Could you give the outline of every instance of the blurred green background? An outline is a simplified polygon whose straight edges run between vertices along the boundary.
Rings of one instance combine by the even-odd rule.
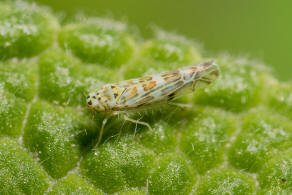
[[[151,36],[151,26],[156,25],[168,31],[176,32],[187,36],[201,43],[210,56],[223,52],[227,52],[237,56],[249,56],[254,59],[259,60],[273,67],[275,73],[280,80],[292,80],[292,63],[290,58],[292,49],[292,1],[284,0],[280,1],[270,0],[247,0],[243,1],[235,0],[140,0],[66,0],[33,0],[40,4],[49,6],[63,17],[64,21],[70,20],[77,14],[83,14],[87,16],[109,16],[115,19],[126,21],[138,27],[141,35],[145,37]]]

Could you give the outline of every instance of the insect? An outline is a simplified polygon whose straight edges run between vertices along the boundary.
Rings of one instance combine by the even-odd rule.
[[[100,142],[102,137],[104,127],[109,117],[117,114],[149,107],[151,105],[164,102],[168,102],[178,97],[182,92],[188,90],[193,91],[199,87],[203,87],[213,82],[219,75],[219,67],[213,62],[207,62],[194,66],[184,67],[180,69],[150,76],[127,80],[105,85],[100,89],[91,91],[86,98],[88,108],[100,112],[106,113],[105,119],[103,120],[97,143],[97,146]],[[150,129],[152,129],[148,123],[132,119],[124,115],[124,119],[135,123],[147,126]]]

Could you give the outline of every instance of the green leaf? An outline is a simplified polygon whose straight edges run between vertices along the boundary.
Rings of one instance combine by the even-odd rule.
[[[54,178],[59,178],[65,176],[67,172],[76,166],[81,156],[82,138],[84,142],[90,143],[93,135],[95,133],[95,125],[92,120],[91,120],[77,111],[69,108],[65,108],[54,106],[40,101],[33,104],[24,133],[24,144],[39,158],[42,165],[49,174]]]
[[[37,70],[36,64],[28,63],[3,63],[3,64],[0,68],[0,82],[2,86],[3,84],[4,89],[15,95],[15,96],[23,99],[26,101],[30,101],[33,99],[36,92],[36,86],[37,74],[36,70]]]
[[[82,171],[96,186],[102,190],[107,193],[113,193],[124,189],[129,186],[130,187],[141,187],[146,185],[146,181],[149,175],[152,166],[153,158],[153,153],[145,148],[135,143],[130,140],[116,143],[106,143],[100,146],[98,150],[95,150],[88,154],[81,164]]]
[[[3,135],[8,135],[14,137],[16,137],[20,135],[23,121],[24,119],[25,113],[27,108],[25,103],[23,99],[18,98],[6,91],[4,89],[3,83],[0,83],[0,125],[0,136]]]
[[[269,190],[274,191],[274,193],[283,191],[290,192],[292,191],[292,150],[289,150],[278,154],[268,161],[262,171],[260,172],[259,177],[260,186],[267,191]]]
[[[142,56],[148,57],[153,59],[157,61],[160,61],[170,63],[176,62],[177,63],[190,63],[196,60],[200,59],[200,57],[195,48],[190,44],[185,41],[185,42],[178,40],[162,40],[156,39],[158,40],[152,40],[145,44],[141,49]]]
[[[93,195],[102,195],[102,193],[97,191],[94,187],[89,184],[80,177],[76,175],[68,175],[64,180],[60,181],[56,184],[53,186],[52,190],[47,194],[52,195],[73,194],[80,195],[84,194]]]
[[[160,159],[159,162],[157,162],[149,179],[149,194],[186,194],[190,193],[194,183],[195,179],[196,178],[188,164],[180,155],[174,154],[168,154]]]
[[[49,180],[46,174],[30,155],[16,142],[8,138],[0,138],[0,143],[0,194],[41,194],[45,192],[49,185]]]
[[[287,83],[285,84],[275,84],[271,90],[271,95],[269,101],[269,106],[277,112],[281,113],[283,115],[292,119],[292,84]]]
[[[157,153],[164,153],[174,151],[177,145],[177,138],[176,134],[179,132],[177,130],[166,122],[165,121],[161,121],[157,123],[156,123],[154,127],[153,131],[149,131],[149,129],[139,130],[140,131],[138,135],[140,143],[141,143],[148,148],[156,152]]]
[[[146,193],[142,191],[138,190],[133,189],[135,190],[133,190],[129,189],[131,190],[126,190],[119,193],[117,194],[120,195],[146,195]]]
[[[242,173],[227,169],[220,169],[222,170],[217,170],[210,173],[201,180],[197,190],[196,193],[199,195],[203,195],[230,194],[235,194],[242,195],[253,194],[255,186],[254,182],[251,177],[248,176]]]
[[[48,10],[40,8],[36,6],[30,5],[24,2],[18,1],[15,3],[0,3],[0,53],[1,59],[5,59],[14,57],[18,57],[20,58],[33,56],[38,54],[45,49],[51,45],[55,39],[55,32],[58,30],[59,26],[58,22],[55,17],[50,14]]]
[[[205,110],[197,113],[193,118],[193,119],[184,130],[180,141],[181,149],[185,154],[191,161],[194,168],[201,174],[203,174],[210,169],[222,163],[225,150],[226,150],[225,146],[235,128],[234,119],[221,111],[215,110]]]
[[[59,38],[59,42],[62,47],[70,49],[74,55],[78,56],[81,59],[86,62],[96,63],[111,67],[119,67],[126,62],[127,62],[132,55],[134,48],[134,42],[132,38],[127,33],[124,25],[120,23],[116,23],[113,21],[102,19],[98,19],[94,20],[89,20],[85,22],[67,25],[60,33]]]
[[[292,123],[286,120],[281,117],[274,116],[270,113],[264,110],[262,111],[258,111],[252,112],[243,117],[242,120],[241,132],[233,144],[230,149],[229,155],[229,159],[231,164],[239,169],[243,169],[250,172],[258,172],[269,158],[269,154],[274,150],[279,151],[287,147],[291,146],[292,136]]]
[[[143,44],[139,50],[136,58],[135,58],[126,66],[125,77],[128,78],[132,78],[139,77],[156,73],[160,73],[167,70],[172,70],[184,66],[188,65],[202,62],[202,58],[200,53],[192,43],[193,41],[187,40],[183,37],[175,36],[170,33],[165,33],[165,37],[157,37],[156,39],[150,40]]]

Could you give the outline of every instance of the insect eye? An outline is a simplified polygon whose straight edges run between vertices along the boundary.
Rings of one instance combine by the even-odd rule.
[[[93,96],[93,99],[96,99],[96,96]]]

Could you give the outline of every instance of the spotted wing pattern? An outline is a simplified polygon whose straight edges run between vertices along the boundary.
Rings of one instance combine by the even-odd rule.
[[[116,88],[120,92],[115,95],[116,99],[116,105],[113,109],[117,110],[121,110],[132,109],[151,104],[165,100],[170,100],[176,97],[178,93],[187,88],[194,88],[194,86],[200,82],[208,84],[212,82],[219,74],[217,66],[212,63],[205,63],[198,66],[192,66],[156,75],[143,77],[141,78],[128,80],[112,84]]]

